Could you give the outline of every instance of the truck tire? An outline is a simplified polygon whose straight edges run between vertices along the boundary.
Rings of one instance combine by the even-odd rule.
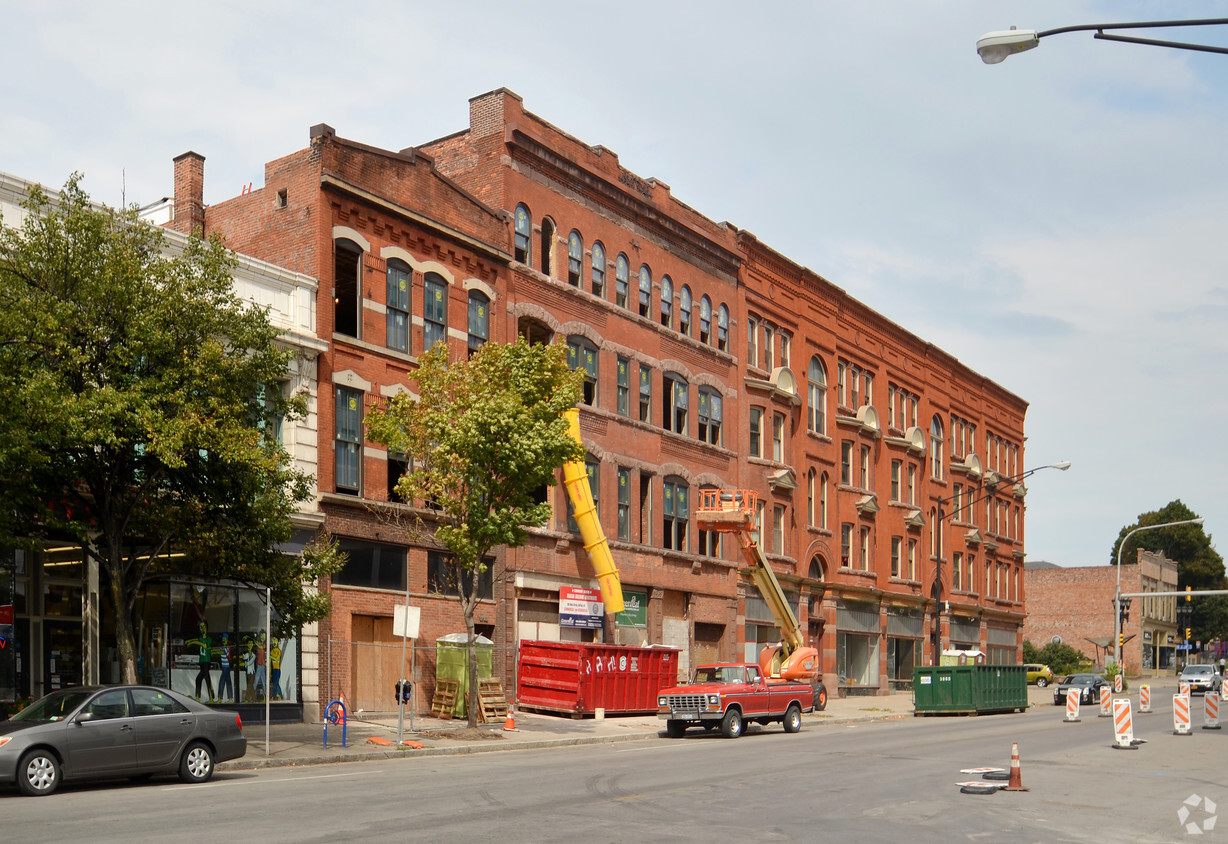
[[[814,689],[814,711],[821,712],[825,710],[827,703],[827,691],[824,684],[818,683]]]
[[[782,721],[783,728],[786,733],[796,733],[800,731],[801,727],[801,712],[800,707],[796,704],[791,704],[785,714]]]
[[[724,737],[729,738],[737,738],[742,734],[744,726],[743,720],[740,711],[731,707],[726,713],[721,722],[721,731]]]
[[[667,735],[671,738],[680,738],[684,735],[687,725],[683,720],[667,720]]]

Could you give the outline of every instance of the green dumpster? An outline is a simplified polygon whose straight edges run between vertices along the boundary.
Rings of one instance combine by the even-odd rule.
[[[947,714],[983,714],[1001,712],[1025,711],[1028,706],[1026,671],[1024,665],[988,665],[966,664],[915,667],[913,680],[914,700],[914,715]]]
[[[436,667],[436,680],[452,680],[458,682],[459,686],[453,711],[453,717],[467,717],[468,679],[468,635],[463,633],[445,635],[437,640]],[[493,677],[493,641],[479,634],[476,638],[476,651],[479,679]]]

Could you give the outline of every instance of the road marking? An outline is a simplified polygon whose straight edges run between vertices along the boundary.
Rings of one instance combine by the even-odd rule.
[[[256,779],[263,784],[269,784],[285,782],[296,782],[307,780],[331,779],[361,776],[382,773],[384,769],[367,769],[365,770],[344,773],[311,775],[294,775],[272,778]],[[237,776],[232,779],[216,780],[201,784],[183,784],[163,789],[169,791],[191,789],[228,787],[234,785],[251,785],[253,778],[248,776]],[[239,772],[226,772],[230,774]],[[256,771],[260,769],[249,769]]]

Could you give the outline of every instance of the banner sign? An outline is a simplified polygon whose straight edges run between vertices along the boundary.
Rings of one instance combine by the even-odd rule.
[[[647,628],[647,592],[634,591],[623,589],[624,610],[615,615],[616,623],[621,627]]]
[[[559,627],[585,629],[603,629],[604,607],[600,591],[581,587],[561,586],[559,593]]]

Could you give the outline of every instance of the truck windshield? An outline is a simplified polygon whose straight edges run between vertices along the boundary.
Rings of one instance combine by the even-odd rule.
[[[732,667],[728,666],[722,667],[709,666],[697,668],[695,678],[695,683],[733,683],[744,682],[744,669],[740,667]]]

